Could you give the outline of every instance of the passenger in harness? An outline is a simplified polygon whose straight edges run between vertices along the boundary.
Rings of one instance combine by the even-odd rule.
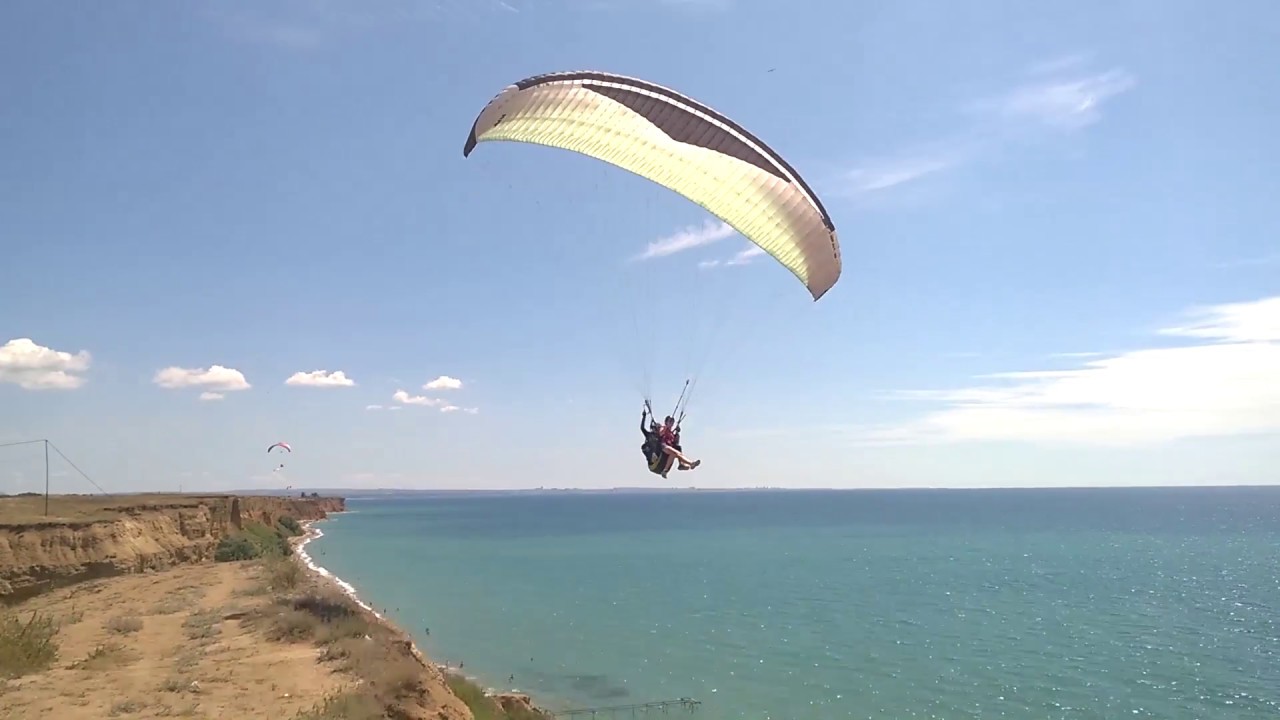
[[[649,408],[647,403],[642,411],[641,430],[645,437],[645,442],[642,447],[650,471],[666,478],[674,463],[678,461],[680,470],[690,470],[700,466],[700,460],[691,460],[683,454],[680,444],[680,433],[673,416],[667,416],[661,426],[649,419]]]

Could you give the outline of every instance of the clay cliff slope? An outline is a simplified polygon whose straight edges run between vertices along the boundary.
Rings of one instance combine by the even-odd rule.
[[[247,522],[258,522],[270,526],[285,516],[299,521],[323,519],[327,513],[345,510],[343,498],[206,495],[123,495],[119,496],[58,496],[50,498],[49,515],[44,515],[44,497],[32,496],[0,497],[0,603],[9,604],[59,587],[86,580],[168,567],[180,564],[211,561],[219,540],[242,529]]]

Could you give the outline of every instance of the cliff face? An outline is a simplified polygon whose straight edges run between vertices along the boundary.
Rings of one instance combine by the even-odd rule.
[[[248,496],[174,496],[170,498],[150,498],[132,505],[126,496],[103,501],[95,517],[84,519],[45,519],[6,523],[0,520],[0,604],[13,603],[54,588],[86,580],[167,567],[177,564],[209,562],[220,539],[241,529],[246,522],[255,521],[270,525],[286,515],[300,521],[322,519],[330,512],[344,511],[346,502],[341,498],[299,498]]]

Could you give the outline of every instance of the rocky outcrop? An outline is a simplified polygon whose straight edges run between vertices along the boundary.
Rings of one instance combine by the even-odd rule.
[[[103,499],[101,519],[83,520],[44,519],[19,523],[0,523],[0,603],[9,604],[58,587],[87,580],[168,567],[178,564],[210,562],[219,540],[243,528],[246,522],[259,522],[270,525],[287,516],[299,521],[323,519],[328,513],[344,511],[346,502],[341,498],[319,498],[214,495],[208,496],[175,496],[131,505],[127,496]]]
[[[493,698],[503,712],[512,717],[524,718],[535,717],[551,717],[534,705],[530,696],[522,693],[507,692],[494,695]]]

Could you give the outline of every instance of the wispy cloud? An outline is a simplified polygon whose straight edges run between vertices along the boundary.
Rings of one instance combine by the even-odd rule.
[[[1100,121],[1107,102],[1137,87],[1137,77],[1120,67],[1100,71],[1088,69],[1089,55],[1076,54],[1038,63],[1025,70],[1021,81],[1003,91],[965,103],[962,108],[970,119],[969,127],[919,147],[862,161],[832,182],[832,194],[857,197],[879,195],[952,171],[994,154],[1014,141],[1043,135],[1046,130],[1057,132],[1079,131]]]
[[[1136,87],[1136,78],[1125,70],[1117,68],[1103,72],[1038,80],[1020,86],[1000,96],[977,102],[974,108],[981,112],[990,112],[1003,119],[1015,121],[1027,121],[1058,129],[1077,130],[1098,122],[1102,116],[1102,107],[1109,100]]]
[[[697,267],[706,269],[710,268],[732,266],[740,266],[750,264],[753,260],[766,254],[765,250],[759,246],[751,243],[748,247],[736,253],[732,256],[726,259],[716,259],[700,261]]]
[[[908,391],[901,396],[944,406],[912,422],[893,427],[859,430],[858,441],[873,444],[911,444],[937,442],[1009,441],[1110,445],[1135,445],[1165,442],[1185,438],[1280,432],[1280,300],[1279,296],[1245,302],[1215,305],[1189,311],[1182,323],[1157,331],[1161,336],[1200,341],[1173,347],[1158,347],[1102,356],[1073,369],[1006,372],[979,376],[985,383],[953,389]]]
[[[199,394],[199,400],[204,401],[217,401],[225,398],[225,393],[206,391]]]
[[[870,160],[848,171],[837,189],[839,194],[856,195],[878,192],[913,182],[958,166],[965,160],[968,154],[964,146],[957,141],[954,146],[945,143],[926,150],[921,150]]]
[[[711,244],[735,235],[736,231],[726,223],[717,220],[707,219],[702,225],[686,227],[668,236],[660,238],[649,243],[644,251],[632,257],[632,261],[640,261],[669,256],[675,254]]]

